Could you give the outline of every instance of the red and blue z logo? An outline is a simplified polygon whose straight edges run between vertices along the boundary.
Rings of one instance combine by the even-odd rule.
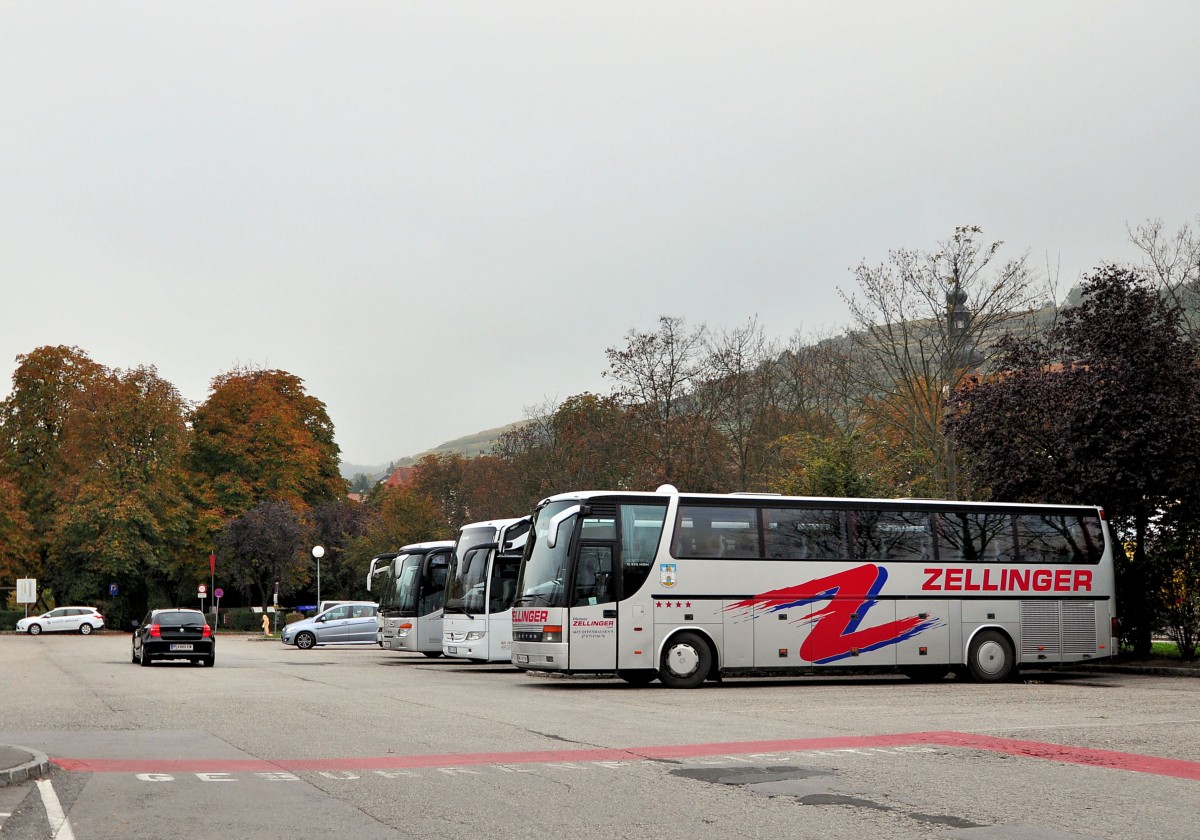
[[[872,563],[860,566],[791,587],[769,591],[729,606],[726,610],[741,610],[752,618],[827,600],[827,605],[814,611],[802,622],[813,626],[798,650],[800,657],[816,664],[827,664],[860,653],[874,650],[906,640],[937,624],[938,618],[913,616],[862,629],[862,624],[887,579],[887,570]]]

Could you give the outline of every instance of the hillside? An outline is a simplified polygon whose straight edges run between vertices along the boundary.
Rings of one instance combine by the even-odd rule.
[[[488,453],[502,434],[521,425],[526,421],[518,421],[504,426],[486,430],[445,442],[431,449],[406,457],[400,457],[387,464],[366,466],[342,462],[340,466],[341,477],[351,480],[358,474],[364,474],[373,480],[384,477],[393,466],[410,466],[416,463],[423,457],[430,454],[459,454],[469,458]]]

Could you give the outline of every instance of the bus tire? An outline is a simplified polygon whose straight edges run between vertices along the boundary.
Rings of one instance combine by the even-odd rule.
[[[433,658],[437,658],[443,655],[443,651],[423,651],[423,653],[426,657]]]
[[[978,633],[973,639],[969,649],[967,666],[973,681],[984,683],[1003,682],[1013,675],[1015,668],[1015,655],[1011,644],[1003,634],[993,630],[985,630]]]
[[[649,684],[659,677],[658,673],[652,669],[629,669],[625,670],[618,670],[617,674],[619,678],[633,686],[644,686]]]
[[[672,688],[693,688],[702,684],[708,676],[712,663],[712,654],[706,641],[696,633],[684,631],[671,637],[663,650],[659,675],[660,682],[665,686]]]

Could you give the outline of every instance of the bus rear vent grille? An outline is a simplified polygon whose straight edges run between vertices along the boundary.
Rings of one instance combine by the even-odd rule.
[[[1030,600],[1020,602],[1021,616],[1021,657],[1044,658],[1053,660],[1063,656],[1071,658],[1096,655],[1097,642],[1095,602],[1084,601]]]

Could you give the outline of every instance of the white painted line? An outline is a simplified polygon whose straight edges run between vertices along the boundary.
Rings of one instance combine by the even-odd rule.
[[[75,840],[75,837],[50,780],[38,779],[36,783],[42,798],[51,830],[53,840]]]

